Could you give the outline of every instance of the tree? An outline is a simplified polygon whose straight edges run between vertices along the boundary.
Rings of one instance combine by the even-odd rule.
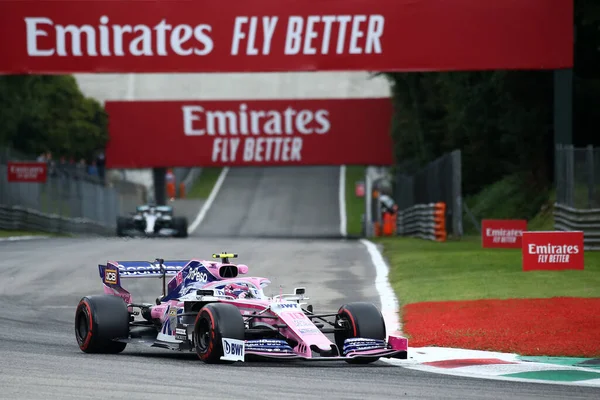
[[[102,107],[96,100],[85,97],[79,89],[74,77],[66,75],[56,76],[31,76],[5,76],[0,78],[0,144],[8,145],[26,153],[35,154],[50,151],[57,156],[90,158],[97,149],[104,146],[108,138],[107,127],[107,116]]]

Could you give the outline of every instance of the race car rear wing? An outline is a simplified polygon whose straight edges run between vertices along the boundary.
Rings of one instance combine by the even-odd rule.
[[[176,275],[188,265],[191,260],[170,260],[156,259],[154,263],[147,261],[108,261],[106,265],[99,264],[99,274],[104,284],[112,288],[121,288],[121,279],[136,278],[162,278],[163,282],[163,297],[166,293],[166,276],[172,277]]]

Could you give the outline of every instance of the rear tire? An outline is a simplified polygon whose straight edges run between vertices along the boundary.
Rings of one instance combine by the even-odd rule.
[[[209,364],[220,363],[231,363],[231,361],[223,361],[220,359],[224,354],[223,349],[222,338],[226,338],[244,340],[245,329],[242,316],[238,308],[231,304],[219,303],[210,303],[203,307],[199,312],[196,318],[195,326],[193,336],[195,349],[197,354],[202,361]]]
[[[127,306],[121,298],[111,295],[98,295],[83,297],[77,306],[75,318],[75,334],[80,349],[86,353],[95,353],[114,354],[122,352],[126,348],[126,343],[117,342],[112,339],[119,338],[127,338],[129,335],[129,325],[130,315],[128,311]]]
[[[188,223],[186,218],[184,217],[176,217],[174,218],[173,219],[173,224],[174,228],[177,232],[175,236],[176,237],[180,238],[184,238],[188,237]]]
[[[117,220],[117,227],[116,231],[118,237],[122,237],[127,236],[125,232],[128,228],[129,223],[129,219],[125,217],[118,217]]]
[[[339,321],[344,321],[348,329],[344,331],[335,331],[335,341],[341,354],[343,354],[344,340],[351,338],[363,338],[370,339],[385,340],[386,334],[385,322],[381,313],[375,305],[365,302],[354,302],[342,306],[338,311],[336,318],[336,326]],[[367,364],[378,360],[380,357],[374,357],[364,358],[351,358],[344,361],[353,364]]]

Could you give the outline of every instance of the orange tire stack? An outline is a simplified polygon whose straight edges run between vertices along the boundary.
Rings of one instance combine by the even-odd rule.
[[[383,216],[383,235],[386,236],[392,236],[395,234],[396,230],[396,213],[389,213],[385,212]]]
[[[168,182],[166,185],[167,193],[167,197],[168,195],[169,199],[174,199],[176,194],[175,191],[176,191],[175,186],[176,185],[172,182]]]
[[[441,242],[445,242],[447,238],[446,223],[446,204],[443,202],[439,202],[434,205],[434,211],[433,215],[434,223],[434,232],[435,240]]]

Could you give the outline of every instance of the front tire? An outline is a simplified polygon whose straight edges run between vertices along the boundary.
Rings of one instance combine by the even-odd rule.
[[[351,338],[359,338],[385,340],[386,336],[385,322],[381,313],[375,305],[365,302],[354,302],[342,306],[338,311],[336,318],[336,325],[340,324],[348,328],[345,330],[335,332],[335,341],[341,354],[342,354],[345,340]],[[380,357],[361,357],[359,358],[351,358],[344,360],[351,364],[367,364],[378,360]]]
[[[95,353],[114,354],[122,352],[126,348],[126,343],[117,342],[112,339],[119,338],[127,338],[129,335],[129,325],[130,315],[128,311],[127,306],[121,298],[110,295],[99,295],[95,296],[87,296],[81,299],[76,309],[75,322],[75,334],[80,349],[86,353]]]
[[[202,361],[209,364],[220,363],[228,363],[231,361],[222,361],[221,358],[224,354],[222,340],[224,338],[243,340],[245,331],[243,319],[241,313],[234,305],[222,303],[210,303],[203,307],[199,312],[196,318],[195,326],[193,336],[195,349],[197,354]]]

